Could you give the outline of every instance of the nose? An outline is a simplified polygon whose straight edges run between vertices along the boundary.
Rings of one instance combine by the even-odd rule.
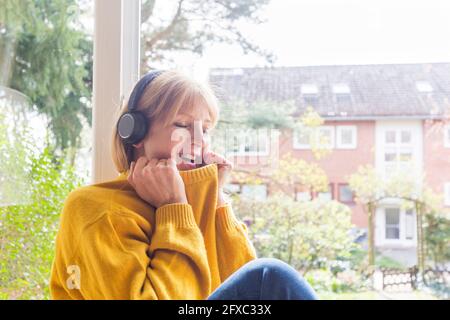
[[[200,149],[203,145],[204,139],[204,135],[203,130],[202,121],[195,121],[194,123],[193,130],[192,137],[191,142],[193,147],[200,147]]]

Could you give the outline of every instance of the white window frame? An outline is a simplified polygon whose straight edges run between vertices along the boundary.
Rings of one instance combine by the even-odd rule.
[[[444,205],[446,206],[450,206],[450,182],[446,182],[444,185]]]
[[[396,171],[404,169],[419,177],[423,162],[423,133],[422,122],[419,120],[385,120],[385,121],[376,121],[376,143],[375,147],[376,159],[376,166],[377,170],[383,178],[389,178],[392,170]],[[406,144],[401,143],[401,131],[411,131],[411,142]],[[396,131],[396,139],[395,143],[386,143],[385,136],[388,131]],[[410,162],[406,161],[398,161],[399,154],[410,152],[412,157]],[[385,154],[390,152],[395,153],[395,161],[385,161]],[[418,182],[418,187],[420,186],[420,182]]]
[[[450,148],[450,125],[446,125],[445,127],[444,125],[444,147],[446,148]]]
[[[401,221],[401,217],[402,213],[400,208],[398,207],[386,207],[388,208],[384,208],[384,220],[385,220],[383,228],[384,234],[384,240],[387,241],[400,241],[401,239],[402,234],[401,233],[401,227],[402,222]],[[392,209],[397,211],[398,215],[398,238],[387,238],[387,210],[392,210]]]
[[[91,179],[92,183],[96,183],[116,178],[118,174],[110,156],[110,145],[108,141],[123,98],[129,94],[135,82],[139,79],[140,49],[140,20],[141,0],[95,0],[94,11],[94,26],[93,79],[93,128],[92,175]]]
[[[408,210],[401,208],[401,205],[399,201],[394,199],[390,199],[389,203],[384,204],[377,208],[375,224],[376,237],[375,241],[377,246],[384,247],[415,247],[417,244],[417,218],[416,214],[414,210],[412,210],[412,227],[413,236],[410,240],[406,238],[407,225],[406,227],[407,220],[406,216]],[[400,214],[399,219],[399,239],[386,239],[386,209],[390,208],[398,209]]]
[[[273,137],[269,134],[270,130],[268,129],[254,129],[240,130],[240,128],[238,133],[233,133],[237,130],[230,130],[229,133],[231,133],[231,137],[234,144],[234,137],[238,137],[239,146],[239,150],[235,151],[226,150],[226,155],[233,156],[268,156],[270,152],[269,153],[270,145],[270,141]],[[258,134],[257,138],[259,138],[259,134],[264,131],[265,139],[265,144],[263,150],[253,151],[246,151],[245,148],[246,144],[245,143],[245,137],[251,135],[252,131],[254,131]],[[230,137],[229,135],[226,142],[228,146]]]
[[[293,149],[305,150],[310,149],[311,149],[311,147],[310,143],[306,144],[301,143],[298,138],[301,131],[301,130],[306,130],[310,131],[310,133],[314,135],[313,140],[314,141],[318,138],[317,133],[321,130],[329,130],[331,134],[330,135],[330,143],[328,146],[324,146],[325,149],[334,149],[335,147],[335,126],[325,125],[324,126],[314,127],[305,127],[295,128],[292,133],[293,135]]]
[[[357,126],[353,125],[344,125],[340,126],[336,126],[336,148],[339,149],[356,149],[357,147],[357,138],[358,140],[357,133]],[[342,131],[345,130],[351,130],[352,132],[352,140],[353,140],[351,144],[344,144],[342,141]]]

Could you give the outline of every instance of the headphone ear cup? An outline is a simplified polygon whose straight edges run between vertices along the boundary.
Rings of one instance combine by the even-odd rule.
[[[147,132],[148,126],[148,120],[144,114],[136,111],[137,112],[127,112],[122,115],[119,120],[117,125],[117,129],[119,136],[123,139],[125,143],[130,144],[135,144],[141,141],[145,136]]]

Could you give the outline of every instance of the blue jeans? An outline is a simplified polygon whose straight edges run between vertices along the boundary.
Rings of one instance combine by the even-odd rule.
[[[250,261],[227,278],[208,298],[208,300],[316,300],[318,298],[315,292],[299,273],[294,268],[278,259],[268,258],[261,258]]]

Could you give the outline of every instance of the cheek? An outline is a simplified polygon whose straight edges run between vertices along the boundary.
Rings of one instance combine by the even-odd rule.
[[[152,158],[165,159],[170,157],[170,153],[172,144],[170,132],[164,130],[160,130],[156,132],[152,132],[147,138],[145,144],[145,153],[148,158]]]

